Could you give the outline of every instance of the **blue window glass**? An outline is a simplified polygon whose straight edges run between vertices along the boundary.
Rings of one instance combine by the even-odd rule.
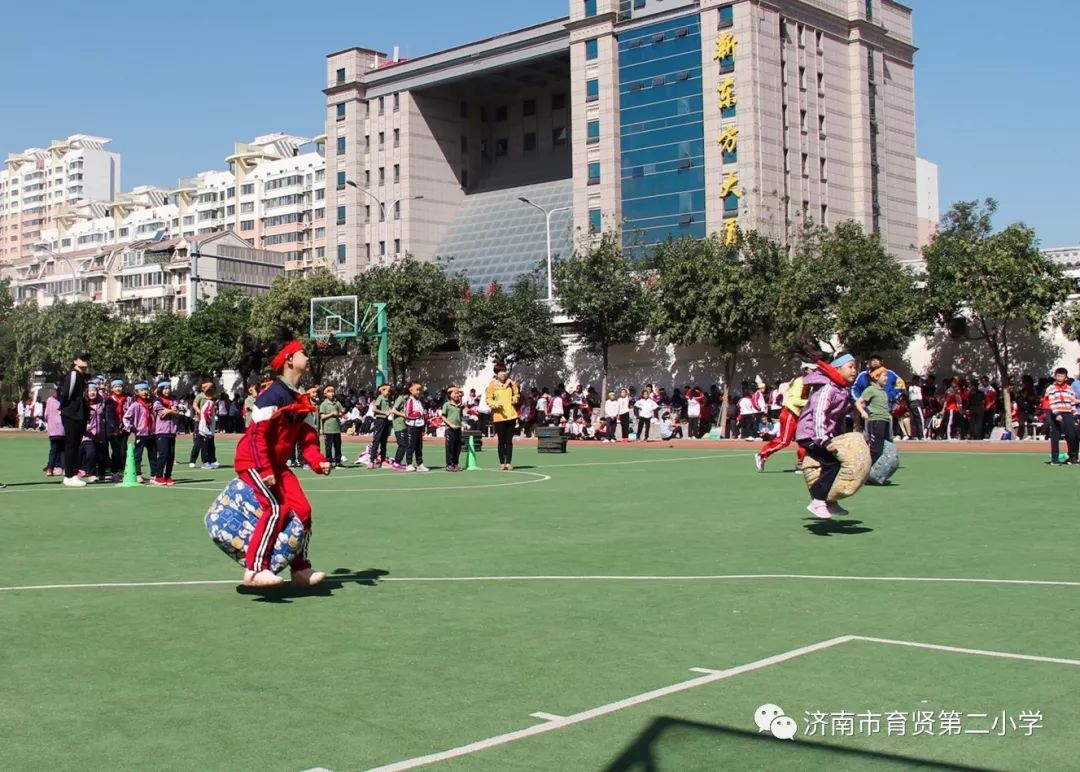
[[[733,6],[730,5],[724,6],[719,9],[719,25],[721,28],[731,26],[733,23]]]
[[[721,108],[721,117],[725,119],[735,117],[737,114],[737,104],[727,108]]]
[[[587,122],[587,140],[598,140],[600,133],[600,124],[599,120],[592,120]]]
[[[346,221],[346,206],[337,206],[337,224],[344,224]]]
[[[584,0],[585,14],[586,17],[591,17],[597,15],[597,0]]]
[[[345,153],[345,137],[338,137],[336,143],[337,153],[340,155]]]
[[[339,263],[344,263],[346,260],[346,244],[338,244],[337,249],[337,258]]]
[[[594,101],[598,100],[599,90],[599,84],[598,79],[591,79],[587,81],[587,101]]]
[[[733,152],[722,152],[722,163],[726,164],[731,163],[737,162],[737,150]]]
[[[601,175],[599,162],[588,163],[588,184],[592,185],[595,184],[599,184]]]
[[[723,199],[725,214],[738,212],[740,198],[734,194],[730,194]]]
[[[346,185],[346,173],[343,169],[337,172],[337,189],[343,189]]]
[[[344,120],[346,116],[346,107],[345,103],[338,103],[336,106],[336,119],[339,121]]]
[[[602,225],[601,209],[589,209],[589,229],[590,233],[600,233]]]
[[[586,60],[594,60],[598,58],[598,39],[589,39],[585,43]]]
[[[634,256],[670,237],[705,238],[704,102],[702,91],[702,42],[699,16],[691,15],[657,22],[622,33],[618,39],[620,96],[619,125],[613,134],[619,137],[621,152],[620,176],[625,251]]]

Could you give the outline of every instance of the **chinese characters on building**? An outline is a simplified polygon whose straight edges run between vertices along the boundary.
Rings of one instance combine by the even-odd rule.
[[[717,62],[721,79],[718,89],[718,106],[721,116],[721,129],[717,139],[721,152],[722,164],[720,196],[724,218],[722,236],[723,243],[729,246],[737,244],[739,239],[738,216],[742,191],[739,185],[738,162],[738,129],[735,123],[737,107],[736,82],[734,74],[738,42],[733,33],[727,32],[719,35],[713,59]]]

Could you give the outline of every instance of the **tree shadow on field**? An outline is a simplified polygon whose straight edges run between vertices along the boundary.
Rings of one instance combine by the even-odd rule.
[[[849,535],[857,535],[871,532],[875,529],[867,527],[861,527],[862,521],[853,519],[845,520],[833,519],[825,520],[808,518],[810,522],[803,525],[811,534],[818,536]]]
[[[355,570],[340,568],[329,572],[325,580],[319,584],[312,587],[304,586],[294,586],[287,582],[281,586],[269,588],[257,588],[240,585],[235,589],[238,595],[251,596],[254,602],[271,603],[291,603],[294,599],[321,598],[333,597],[334,592],[341,589],[348,584],[354,584],[371,587],[377,586],[380,578],[389,575],[389,571],[382,569]]]
[[[759,733],[727,726],[662,716],[655,718],[617,758],[604,768],[605,772],[674,772],[682,767],[688,757],[707,762],[716,769],[759,768],[767,769],[830,768],[836,769],[873,767],[884,770],[900,770],[921,769],[945,772],[993,772],[988,768],[943,762],[911,756],[860,749],[822,741],[818,738],[804,739],[800,733],[795,741],[777,739],[768,732]]]

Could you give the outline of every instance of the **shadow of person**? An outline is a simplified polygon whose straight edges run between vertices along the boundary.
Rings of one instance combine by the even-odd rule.
[[[389,575],[389,571],[382,569],[355,570],[342,568],[328,572],[326,579],[314,586],[295,586],[287,581],[281,586],[266,588],[247,587],[243,585],[236,586],[236,594],[251,597],[254,602],[273,603],[290,603],[297,598],[325,598],[332,597],[335,591],[342,589],[347,583],[371,587],[377,586],[379,578]]]
[[[875,529],[867,527],[860,527],[863,521],[851,519],[847,520],[837,519],[821,520],[823,519],[807,519],[811,522],[804,523],[804,527],[812,534],[818,536],[849,535],[857,535],[871,532]]]

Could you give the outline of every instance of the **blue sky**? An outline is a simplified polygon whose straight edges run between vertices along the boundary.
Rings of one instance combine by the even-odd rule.
[[[0,48],[0,70],[8,74],[0,86],[0,155],[76,133],[107,135],[123,158],[123,188],[141,184],[174,185],[177,178],[220,167],[235,143],[278,130],[309,136],[322,133],[326,53],[355,45],[391,50],[397,44],[404,56],[417,55],[565,15],[568,0],[502,0],[498,2],[413,0],[390,3],[356,0],[313,5],[268,1],[146,3],[117,0],[93,4],[63,0],[46,4],[13,1],[4,7],[5,42]],[[990,196],[1000,201],[999,224],[1020,220],[1036,228],[1045,246],[1080,244],[1076,192],[1080,168],[1080,146],[1075,139],[1080,121],[1080,66],[1067,37],[1080,27],[1080,1],[1036,0],[1024,6],[1002,0],[913,0],[915,26],[918,152],[939,165],[942,208],[954,200]]]

